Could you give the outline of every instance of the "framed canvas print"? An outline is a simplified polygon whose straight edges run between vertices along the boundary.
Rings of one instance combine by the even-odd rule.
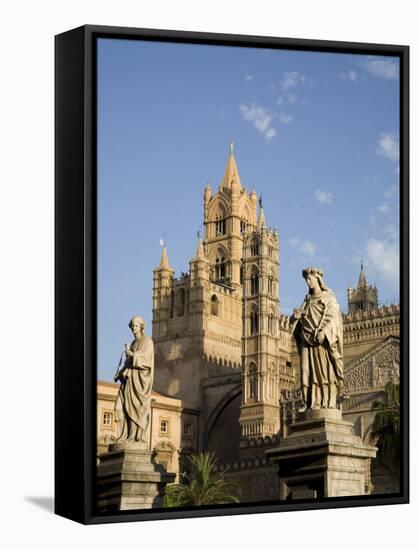
[[[403,503],[408,500],[408,47],[140,29],[85,26],[56,36],[56,513],[84,523],[96,523]]]

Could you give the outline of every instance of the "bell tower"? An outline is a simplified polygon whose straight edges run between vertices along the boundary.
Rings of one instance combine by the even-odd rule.
[[[351,313],[359,310],[364,311],[369,311],[378,308],[378,292],[377,288],[370,285],[368,283],[364,270],[363,262],[361,262],[361,269],[356,289],[348,288],[348,312]]]
[[[278,291],[279,283],[279,231],[267,229],[263,207],[261,203],[257,229],[246,234],[243,258],[244,279],[243,296],[243,304],[244,330],[242,346],[243,354],[242,364],[243,368],[243,391],[240,421],[242,437],[261,437],[278,433],[280,426],[279,419],[280,380],[278,346],[278,341],[280,328]]]
[[[241,182],[233,150],[233,144],[231,141],[228,160],[224,175],[219,185],[217,193],[213,196],[209,184],[205,187],[204,198],[204,219],[205,233],[204,246],[206,254],[210,262],[210,279],[217,283],[237,289],[241,286],[241,270],[243,242],[243,234],[245,227],[256,229],[256,209],[255,194],[248,195]]]

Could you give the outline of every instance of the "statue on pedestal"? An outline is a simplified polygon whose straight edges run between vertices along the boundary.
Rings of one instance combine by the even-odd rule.
[[[300,308],[295,310],[291,318],[291,328],[296,341],[300,357],[301,385],[303,400],[303,406],[302,411],[308,409],[337,409],[337,400],[343,389],[343,327],[340,309],[334,294],[325,284],[323,280],[323,272],[317,268],[305,268],[302,273],[309,288],[309,292]]]
[[[115,417],[117,425],[117,437],[116,446],[135,444],[138,448],[149,449],[149,431],[151,411],[151,394],[154,370],[154,347],[152,339],[144,334],[145,322],[141,317],[136,316],[131,319],[129,325],[135,338],[130,345],[126,344],[124,353],[125,359],[123,367],[118,369],[114,379],[121,383],[115,406]],[[120,365],[122,363],[122,355]]]

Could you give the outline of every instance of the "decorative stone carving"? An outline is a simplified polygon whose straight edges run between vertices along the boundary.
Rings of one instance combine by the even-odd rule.
[[[345,380],[344,385],[345,393],[349,395],[355,393],[369,391],[375,391],[378,389],[383,389],[387,382],[399,383],[400,374],[400,351],[398,337],[390,337],[376,346],[361,357],[349,363],[345,370]]]

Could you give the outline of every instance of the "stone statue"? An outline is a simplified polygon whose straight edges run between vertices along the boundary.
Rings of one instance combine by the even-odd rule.
[[[144,334],[145,322],[141,317],[136,316],[131,319],[129,325],[135,338],[131,345],[125,344],[125,361],[122,369],[118,369],[114,379],[121,382],[115,406],[115,415],[118,438],[115,444],[126,446],[132,444],[139,448],[149,449],[149,432],[151,409],[151,394],[154,370],[154,347],[152,339]]]
[[[296,340],[300,357],[301,385],[303,400],[302,411],[309,409],[337,409],[337,399],[343,390],[343,328],[339,305],[334,294],[325,284],[323,280],[323,272],[316,268],[305,268],[302,273],[309,288],[309,292],[300,308],[295,310],[290,320],[292,331]]]

